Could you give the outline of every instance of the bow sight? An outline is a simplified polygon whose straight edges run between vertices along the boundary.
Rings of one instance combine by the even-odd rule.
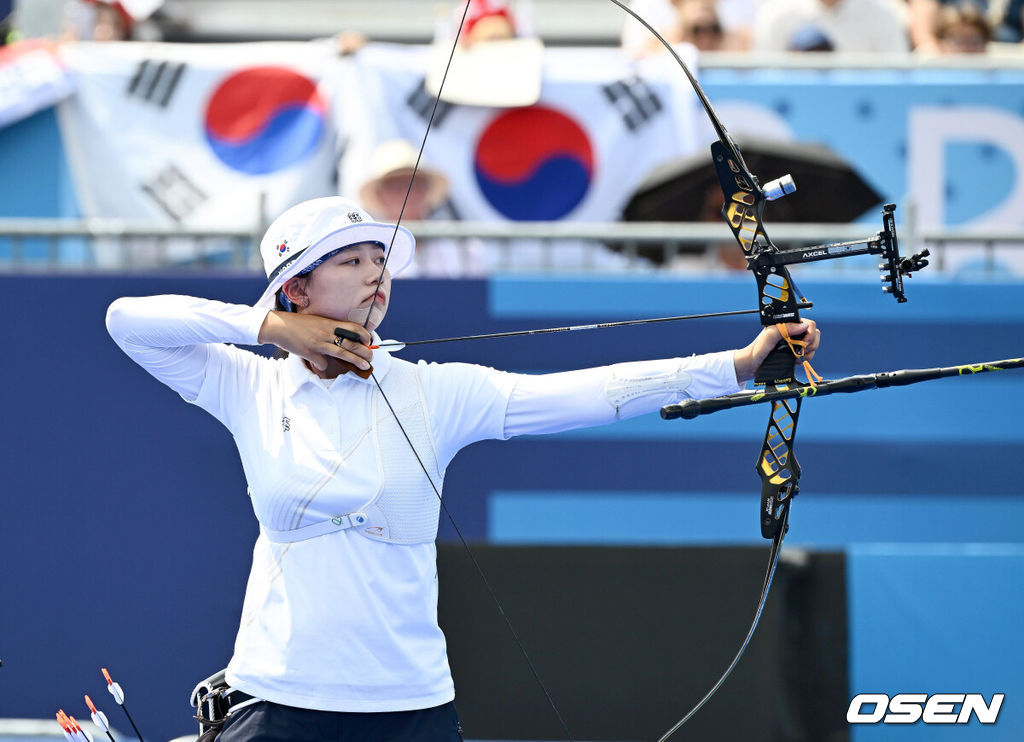
[[[886,204],[882,211],[883,229],[873,238],[783,250],[774,245],[768,237],[763,224],[764,205],[796,192],[795,180],[788,174],[760,186],[743,161],[740,152],[730,138],[711,145],[713,162],[725,199],[723,214],[745,254],[748,266],[758,279],[763,299],[762,312],[770,322],[790,321],[787,286],[768,292],[763,282],[773,283],[767,275],[784,272],[779,270],[783,266],[869,254],[882,256],[879,265],[883,291],[892,294],[900,304],[907,301],[903,287],[903,277],[922,269],[928,264],[929,250],[905,258],[900,255],[894,216],[896,204]],[[796,294],[796,286],[790,282]]]
[[[883,260],[877,265],[881,273],[882,290],[894,296],[899,303],[907,302],[903,287],[903,276],[912,277],[912,273],[921,270],[928,265],[930,252],[926,249],[909,257],[900,256],[894,217],[896,204],[886,204],[882,211],[883,228],[875,238],[824,244],[787,250],[781,250],[759,239],[755,244],[756,249],[747,259],[750,269],[756,271],[769,271],[777,266],[798,264],[866,254],[880,255]],[[765,187],[766,200],[773,200],[795,191],[795,186],[773,198],[768,186],[772,186],[779,181],[774,181]]]

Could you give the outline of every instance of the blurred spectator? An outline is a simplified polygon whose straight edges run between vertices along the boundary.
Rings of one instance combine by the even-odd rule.
[[[796,30],[790,38],[787,48],[788,51],[807,52],[830,52],[835,51],[835,47],[830,37],[822,30],[816,26],[810,25]]]
[[[997,18],[997,26],[995,32],[996,40],[1006,42],[1015,43],[1024,41],[1024,0],[1008,0],[1006,7],[1001,16]]]
[[[915,52],[930,53],[938,53],[938,41],[936,35],[938,13],[940,6],[940,0],[908,0],[908,29],[912,46]]]
[[[752,20],[758,7],[768,0],[703,0],[699,3],[688,0],[632,0],[630,7],[655,28],[671,43],[687,40],[704,51],[735,50],[744,50],[749,48],[752,36]],[[621,34],[621,44],[624,51],[631,56],[642,56],[660,51],[662,47],[641,24],[628,17],[624,23]],[[692,38],[686,37],[685,26],[691,22],[691,15],[702,16],[708,15],[708,8],[714,14],[718,28],[718,40],[711,43],[713,49],[704,48]]]
[[[339,33],[334,36],[334,40],[339,54],[344,55],[352,54],[356,52],[368,43],[368,38],[360,32],[347,30]]]
[[[65,35],[78,40],[111,41],[143,40],[150,41],[160,40],[159,28],[148,20],[159,10],[164,0],[71,0],[65,7]]]
[[[382,141],[371,154],[368,175],[359,190],[360,202],[378,219],[395,222],[401,217],[402,222],[427,220],[446,201],[449,185],[445,176],[422,161],[412,180],[418,151],[411,143],[403,139]],[[482,249],[478,240],[427,239],[419,241],[415,256],[415,263],[402,275],[413,276],[461,276],[482,274],[484,269],[480,253]]]
[[[949,51],[940,44],[939,33],[940,26],[951,23],[952,14],[946,12],[948,8],[960,9],[969,16],[971,24],[981,30],[981,22],[987,26],[990,41],[1009,43],[1020,43],[1024,37],[1024,0],[908,0],[908,9],[911,38],[915,50],[924,53],[958,53]]]
[[[754,36],[754,50],[762,52],[781,52],[802,46],[805,51],[813,35],[815,43],[822,44],[822,36],[836,52],[857,52],[896,53],[908,51],[909,47],[904,20],[894,5],[887,0],[774,0],[761,6],[755,21]],[[809,34],[807,29],[816,29],[818,34]]]
[[[511,9],[505,0],[471,0],[465,19],[459,42],[467,47],[479,42],[516,38],[516,25]],[[460,7],[457,11],[462,16]]]
[[[401,215],[404,220],[424,220],[446,199],[449,184],[443,174],[422,162],[410,189],[410,181],[416,164],[417,150],[411,143],[403,139],[395,139],[382,142],[375,147],[370,157],[369,172],[365,181],[360,188],[360,200],[369,211],[379,218],[395,221]],[[406,202],[406,191],[410,194]],[[406,211],[402,215],[403,203]]]
[[[746,50],[751,49],[753,38],[754,20],[760,7],[773,0],[717,0],[716,5],[717,12],[725,31],[725,49]]]
[[[435,41],[450,44],[455,32],[463,18],[463,10],[467,11],[459,39],[461,45],[468,47],[481,41],[511,39],[516,38],[518,29],[515,18],[509,5],[503,0],[471,0],[467,10],[464,2],[458,2],[454,7],[450,22],[447,19],[447,11],[442,7],[445,18],[436,30]],[[340,54],[345,55],[356,52],[368,43],[369,39],[364,35],[358,32],[346,30],[334,36],[334,40]]]
[[[0,0],[0,46],[4,46],[15,41],[15,33],[13,27],[13,0]]]
[[[939,14],[936,31],[938,50],[941,54],[985,53],[987,45],[992,37],[992,28],[980,11],[971,3],[961,5],[948,5],[942,8]]]
[[[630,0],[630,8],[661,33],[671,42],[678,16],[672,0]],[[621,31],[621,45],[624,52],[635,57],[644,56],[661,49],[661,45],[651,36],[650,32],[634,19],[627,16]]]
[[[744,255],[734,239],[725,239],[724,241],[706,244],[704,251],[701,255],[680,255],[666,265],[669,269],[680,272],[698,271],[702,272],[743,271],[747,270],[747,263]],[[706,223],[722,224],[723,219],[722,211],[725,201],[721,186],[715,185],[708,188],[705,192],[698,221]]]
[[[445,102],[460,105],[506,108],[532,106],[540,100],[545,54],[543,42],[534,32],[532,24],[532,3],[522,1],[515,4],[515,13],[507,0],[472,0],[467,4],[462,2],[438,19],[425,86],[428,95],[440,95]],[[455,64],[449,65],[451,45],[458,32],[458,47],[455,51]]]
[[[948,6],[957,6],[970,4],[983,13],[988,12],[988,0],[907,0],[908,24],[911,42],[915,51],[925,53],[940,53],[941,51],[937,34],[939,25],[941,11]]]
[[[725,40],[724,32],[716,8],[714,0],[680,0],[677,6],[678,10],[678,17],[677,24],[679,41],[691,43],[701,52],[716,51],[722,50]]]
[[[725,34],[718,15],[715,0],[674,0],[668,5],[672,14],[666,17],[663,23],[659,24],[652,23],[669,44],[690,43],[701,51],[719,51],[725,48]],[[635,24],[644,32],[644,42],[636,46],[630,53],[634,56],[644,56],[660,53],[664,48],[661,43],[639,24]]]
[[[94,7],[95,16],[92,39],[96,41],[121,41],[130,40],[133,20],[124,8],[118,3],[109,4],[102,2],[95,2]]]

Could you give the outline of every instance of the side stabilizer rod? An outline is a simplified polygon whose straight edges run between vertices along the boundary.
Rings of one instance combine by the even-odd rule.
[[[1016,358],[954,366],[925,369],[909,369],[851,376],[840,379],[820,382],[815,385],[797,385],[787,388],[778,388],[772,391],[750,390],[722,396],[699,400],[690,400],[661,407],[662,419],[691,419],[722,410],[788,399],[820,397],[836,393],[851,393],[880,388],[909,385],[941,378],[957,376],[969,376],[981,373],[1019,368],[1024,367],[1024,358]]]

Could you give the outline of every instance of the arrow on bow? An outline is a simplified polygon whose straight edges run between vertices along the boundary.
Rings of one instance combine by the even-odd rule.
[[[642,319],[525,330],[410,341],[383,340],[378,345],[368,346],[372,349],[384,349],[390,352],[396,352],[408,346],[413,346],[475,340],[492,339],[581,331],[700,319],[727,317],[760,313],[757,309],[740,310]],[[359,342],[359,335],[338,327],[335,331],[336,336]],[[799,309],[812,308],[813,304],[809,302],[800,302]]]

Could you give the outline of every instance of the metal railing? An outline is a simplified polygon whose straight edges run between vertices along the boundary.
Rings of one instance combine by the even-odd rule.
[[[724,270],[721,256],[736,244],[724,223],[661,223],[485,222],[426,221],[405,223],[424,247],[442,241],[458,243],[485,254],[482,260],[478,254],[473,269],[453,264],[433,273],[445,275],[484,274],[495,271],[538,270],[601,271]],[[254,224],[253,229],[192,229],[114,220],[0,219],[0,271],[63,272],[218,269],[259,272],[261,263],[257,248],[265,226]],[[995,275],[1006,275],[1007,265],[1019,277],[1024,277],[1024,228],[955,229],[948,228],[914,231],[908,223],[898,227],[901,250],[907,255],[926,246],[933,252],[932,265],[939,271],[957,269],[957,254],[969,254],[972,267]],[[875,231],[870,224],[778,224],[768,225],[769,235],[782,248],[873,237]],[[821,263],[819,270],[853,272],[871,265],[870,259]],[[450,252],[458,262],[460,250]]]

